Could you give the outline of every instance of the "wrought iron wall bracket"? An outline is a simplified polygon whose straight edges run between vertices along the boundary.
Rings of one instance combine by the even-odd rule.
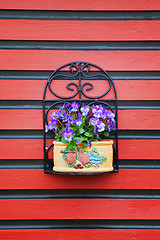
[[[52,73],[47,82],[45,86],[43,98],[43,135],[44,143],[43,147],[44,151],[44,173],[54,173],[53,168],[54,164],[53,159],[51,159],[49,155],[53,150],[53,143],[51,143],[51,139],[54,139],[54,134],[49,132],[47,134],[45,131],[45,125],[48,124],[48,120],[49,112],[61,106],[66,102],[70,103],[74,101],[81,103],[79,104],[86,103],[90,105],[95,103],[103,105],[110,110],[115,113],[116,125],[117,129],[112,136],[114,141],[113,152],[113,168],[114,168],[113,172],[118,172],[118,113],[117,96],[116,89],[114,83],[110,77],[107,72],[100,67],[94,64],[86,62],[71,62],[60,67]],[[95,89],[94,83],[100,80],[101,81],[105,81],[107,86],[103,93],[97,97],[92,94],[92,89]],[[64,84],[66,81],[66,90],[60,89],[62,80]],[[68,91],[68,96],[62,96],[61,93]],[[57,83],[61,83],[58,86]],[[85,172],[80,174],[86,174]],[[95,173],[89,173],[92,174],[97,174]]]

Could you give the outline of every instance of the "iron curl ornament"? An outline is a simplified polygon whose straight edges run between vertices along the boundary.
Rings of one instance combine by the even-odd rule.
[[[114,141],[113,150],[113,172],[118,172],[118,114],[117,95],[115,86],[113,81],[110,77],[108,73],[100,67],[94,64],[86,62],[77,61],[65,64],[54,71],[52,73],[48,79],[44,89],[43,100],[43,132],[44,146],[43,144],[44,152],[44,173],[56,173],[53,171],[54,161],[50,158],[51,149],[53,149],[53,143],[49,143],[50,139],[54,139],[54,133],[50,132],[45,133],[45,125],[48,124],[48,117],[51,112],[61,107],[65,103],[71,103],[75,101],[82,105],[83,103],[87,103],[87,105],[97,104],[101,104],[115,114],[116,126],[116,130],[111,137]],[[89,174],[87,173],[75,173],[78,174]],[[88,173],[91,174],[97,174],[95,173]]]

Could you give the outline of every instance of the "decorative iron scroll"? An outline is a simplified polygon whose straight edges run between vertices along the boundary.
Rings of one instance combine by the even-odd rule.
[[[114,151],[113,168],[114,168],[113,172],[118,172],[118,116],[117,95],[115,86],[112,80],[106,71],[100,67],[94,64],[86,62],[71,62],[60,67],[52,73],[47,82],[45,86],[43,98],[43,125],[44,147],[44,173],[54,173],[53,168],[53,159],[49,159],[49,154],[53,149],[53,143],[47,145],[48,139],[54,139],[54,133],[45,133],[45,125],[48,124],[48,120],[49,112],[55,109],[61,107],[65,103],[70,103],[74,101],[81,103],[79,104],[86,103],[89,105],[94,104],[101,104],[115,113],[116,125],[117,130],[114,133],[112,137],[114,139],[115,143],[113,147]],[[106,89],[98,96],[95,95],[95,90],[99,91],[99,88],[95,89],[94,83],[100,81],[105,81],[105,85]],[[63,92],[69,94],[66,96],[62,96]],[[62,83],[66,84],[64,90]],[[107,98],[109,94],[112,98]],[[92,90],[94,90],[94,94],[92,94]],[[55,87],[53,86],[56,82]],[[55,91],[58,90],[58,93]],[[59,85],[56,84],[59,83]]]

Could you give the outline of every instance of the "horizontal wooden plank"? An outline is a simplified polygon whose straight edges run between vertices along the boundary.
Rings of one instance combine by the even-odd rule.
[[[160,238],[160,230],[142,229],[89,229],[37,229],[33,230],[29,229],[27,230],[1,230],[0,232],[0,236],[1,240],[29,240],[27,239],[34,240],[55,239],[61,239],[66,240],[70,239],[79,240],[85,240],[87,237],[89,240],[93,240],[97,239],[100,240],[104,240],[109,238],[111,240],[127,240],[132,239],[137,240],[141,240],[143,239],[148,240],[153,239],[151,240],[156,240]]]
[[[159,92],[160,86],[160,81],[152,80],[130,80],[132,81],[127,80],[123,81],[125,80],[118,81],[114,80],[115,85],[117,93],[118,100],[160,100],[160,96]]]
[[[1,147],[3,150],[0,155],[0,159],[43,159],[43,140],[41,139],[0,139],[0,143]],[[145,140],[141,139],[143,140],[119,140],[119,158],[122,159],[159,159],[160,153],[160,140]],[[52,143],[52,139],[48,140],[48,144]],[[50,156],[52,159],[52,153],[50,150]]]
[[[42,110],[30,110],[26,109],[20,110],[13,110],[8,109],[4,110],[0,110],[0,128],[1,130],[8,129],[16,130],[17,129],[37,129],[35,130],[43,129],[43,114]],[[118,122],[119,130],[159,130],[160,128],[160,111],[158,110],[119,110],[118,113]]]
[[[65,175],[45,174],[42,169],[14,169],[10,170],[0,170],[0,189],[159,189],[160,181],[159,177],[160,175],[160,169],[120,169],[119,173],[114,173],[95,175],[82,175],[84,176],[76,175]]]
[[[24,110],[0,110],[0,117],[1,115],[0,122],[0,129],[39,129],[43,129],[43,111],[41,110],[28,110],[22,109]]]
[[[0,19],[6,19],[13,20],[11,19],[39,20],[70,20],[75,21],[73,20],[79,21],[83,20],[88,21],[95,21],[99,20],[103,21],[112,20],[141,20],[145,21],[146,20],[160,20],[159,11],[43,11],[45,10],[40,11],[30,10],[31,11],[21,10],[16,10],[16,11],[12,9],[10,10],[2,10],[1,8],[0,13]]]
[[[119,140],[119,159],[159,159],[160,154],[160,150],[159,148],[160,144],[160,140],[123,140]]]
[[[160,51],[79,51],[55,50],[57,51],[43,50],[0,50],[0,57],[1,61],[0,66],[0,70],[52,70],[57,68],[64,64],[74,61],[83,61],[96,63],[99,66],[110,71],[160,71]]]
[[[82,5],[82,3],[78,1],[68,0],[60,0],[62,1],[54,0],[55,1],[46,0],[45,2],[42,0],[33,0],[35,1],[30,0],[24,1],[26,0],[1,0],[0,4],[0,8],[3,9],[18,9],[23,10],[21,9],[32,10],[89,10],[96,11],[100,10],[104,11],[123,10],[159,10],[160,8],[160,4],[156,0],[150,1],[152,0],[145,0],[137,1],[139,0],[132,1],[120,0],[122,1],[117,0],[113,1],[105,0],[94,1],[86,0]]]
[[[155,80],[160,80],[160,71],[118,71],[109,71],[106,69],[105,69],[109,74],[113,80]],[[0,79],[11,80],[47,80],[53,71],[54,70],[48,71],[7,71],[4,70],[0,71]],[[62,42],[61,43],[62,45]]]
[[[11,200],[0,200],[0,220],[31,219],[144,219],[159,219],[160,207],[160,199],[97,199],[17,199]]]
[[[0,26],[1,30],[0,37],[1,40],[44,40],[83,41],[151,41],[160,39],[160,30],[159,32],[160,24],[160,20],[134,21],[84,21],[74,21],[66,20],[64,21],[58,20],[10,20],[0,19]]]
[[[22,50],[77,50],[92,51],[90,50],[98,51],[96,50],[107,51],[109,50],[114,51],[121,50],[126,51],[131,50],[141,50],[139,51],[146,50],[148,51],[153,50],[160,50],[160,46],[159,41],[46,41],[16,40],[0,40],[0,47],[1,49]],[[15,80],[16,78],[16,74],[14,78]],[[128,14],[129,14],[130,17],[130,11]],[[160,19],[160,15],[158,15],[159,17]],[[19,78],[20,80],[20,76],[19,74]],[[121,14],[123,15],[122,11]],[[1,14],[1,9],[0,12]],[[146,73],[141,73],[144,74]]]
[[[118,113],[119,114],[118,117],[119,119],[118,124],[118,128],[121,130],[129,129],[146,130],[159,130],[160,128],[160,120],[159,122],[160,116],[160,111],[156,110],[119,110]]]
[[[44,87],[47,80],[7,80],[4,79],[0,80],[0,100],[42,100],[43,96]],[[115,85],[117,90],[118,100],[160,100],[160,96],[159,92],[160,86],[160,81],[158,80],[124,80],[118,81],[120,80],[114,80]],[[57,93],[61,94],[65,96],[70,93],[70,91],[66,89],[66,81],[62,81],[58,80],[60,81],[56,81],[56,83],[53,88],[53,89]],[[103,86],[104,82],[103,80],[103,85],[101,80],[99,80],[100,81],[96,81],[92,82],[95,87],[96,92],[95,93],[95,97],[97,94],[97,92],[101,94],[104,90]],[[51,98],[54,99],[54,95],[52,95]],[[109,96],[107,94],[105,98]],[[89,92],[86,93],[89,94]]]

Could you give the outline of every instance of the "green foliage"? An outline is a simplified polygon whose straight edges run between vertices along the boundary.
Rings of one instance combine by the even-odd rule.
[[[87,141],[82,141],[83,146],[86,147],[87,147]]]
[[[106,131],[102,133],[104,134],[103,135],[106,137],[110,136],[108,135],[110,134]]]
[[[84,164],[82,165],[86,168],[89,168],[95,166],[90,162],[86,164]]]
[[[67,144],[68,144],[68,141],[67,141],[63,139],[62,138],[62,143]]]
[[[81,128],[80,126],[79,130],[79,134],[83,134],[85,131],[82,126]]]
[[[64,153],[62,156],[62,157],[65,161],[67,158],[67,153]]]
[[[100,155],[100,163],[102,164],[107,161],[107,157],[102,155],[101,157]]]
[[[89,133],[90,132],[85,132],[84,135],[88,137],[92,137],[93,134]]]
[[[81,142],[80,143],[85,140],[83,137],[75,137],[74,139],[77,141]]]
[[[75,164],[75,162],[71,163],[73,164],[68,164],[69,169],[70,168],[74,168]]]

